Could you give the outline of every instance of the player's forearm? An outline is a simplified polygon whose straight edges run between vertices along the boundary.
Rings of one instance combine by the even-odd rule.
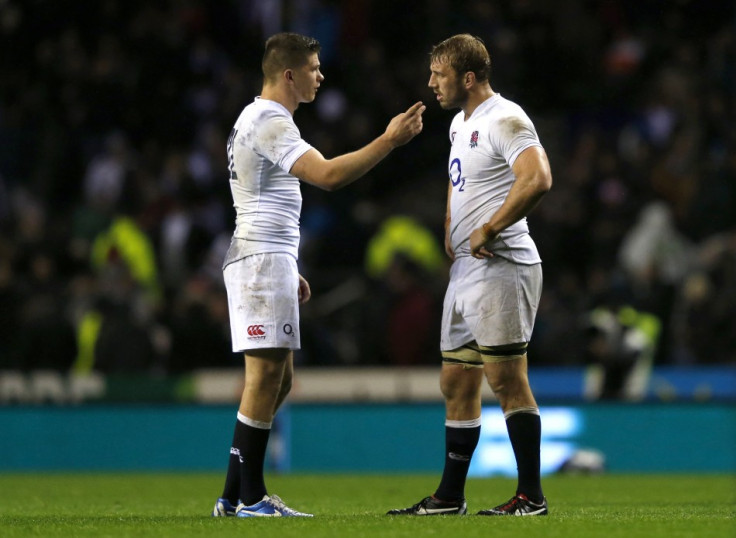
[[[386,135],[381,135],[365,146],[353,152],[342,155],[326,161],[324,173],[324,179],[319,186],[327,190],[335,190],[350,184],[364,175],[384,159],[394,148]]]
[[[543,171],[538,171],[531,177],[517,178],[504,203],[488,222],[482,224],[483,234],[489,239],[496,237],[499,233],[528,215],[538,204],[551,187],[551,182],[545,177]]]
[[[516,178],[504,203],[488,222],[482,225],[483,234],[488,239],[495,238],[500,232],[528,215],[551,188],[552,184],[552,177],[549,162],[543,148],[534,146],[523,151],[519,156],[513,166],[513,171]]]

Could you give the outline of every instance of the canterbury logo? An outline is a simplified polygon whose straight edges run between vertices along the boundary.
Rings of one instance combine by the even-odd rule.
[[[236,447],[231,447],[230,450],[230,454],[238,457],[240,463],[243,463],[243,458],[240,453],[239,449],[235,448]]]
[[[262,325],[252,325],[247,327],[247,334],[251,337],[258,337],[265,336],[264,326]]]
[[[449,452],[448,455],[450,459],[457,461],[465,462],[470,461],[470,457],[466,455],[458,454],[453,452]]]

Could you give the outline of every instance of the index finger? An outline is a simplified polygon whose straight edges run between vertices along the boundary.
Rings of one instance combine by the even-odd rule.
[[[426,108],[421,101],[420,101],[412,105],[408,110],[407,108],[406,114],[411,115],[418,113],[418,114],[422,114],[424,110]],[[422,110],[419,109],[421,108]]]

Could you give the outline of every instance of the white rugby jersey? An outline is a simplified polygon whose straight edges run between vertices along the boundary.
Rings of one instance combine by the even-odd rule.
[[[299,220],[302,203],[302,197],[298,178],[288,173],[297,159],[313,147],[302,139],[289,111],[279,103],[257,97],[254,102],[244,108],[236,122],[228,140],[227,149],[230,174],[230,185],[236,212],[236,224],[231,247],[225,264],[252,254],[272,252],[285,252],[297,257],[299,244]]]
[[[471,232],[489,220],[503,203],[515,179],[512,169],[513,164],[522,151],[533,146],[541,146],[534,125],[521,107],[496,93],[476,108],[468,121],[464,120],[464,112],[460,111],[453,119],[450,129],[451,150],[449,160],[449,176],[452,184],[451,205],[450,241],[456,257],[470,256],[469,239]],[[490,245],[491,252],[517,263],[532,264],[541,262],[535,243],[530,236],[525,217],[501,232],[499,238]]]

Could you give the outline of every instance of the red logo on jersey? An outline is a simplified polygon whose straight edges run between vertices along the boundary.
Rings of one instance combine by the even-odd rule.
[[[252,325],[247,327],[247,333],[250,338],[261,338],[265,337],[264,325]]]
[[[478,143],[479,132],[478,131],[474,131],[471,135],[470,142],[470,148],[474,148],[477,147]]]

